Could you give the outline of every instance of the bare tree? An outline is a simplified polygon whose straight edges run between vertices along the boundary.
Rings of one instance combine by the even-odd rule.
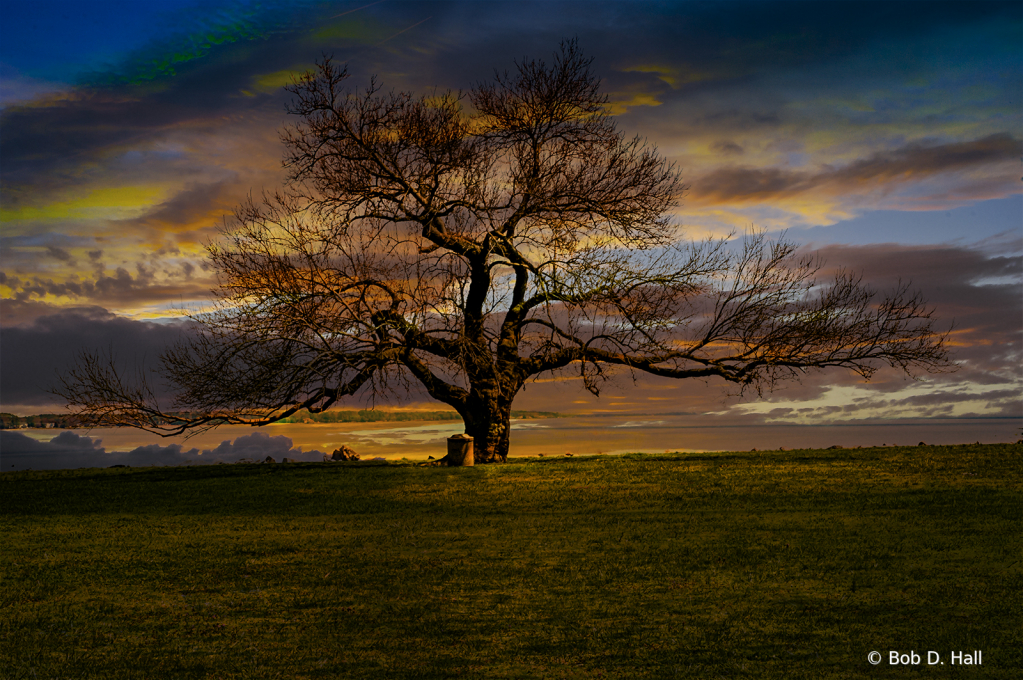
[[[758,392],[810,370],[844,366],[867,378],[884,363],[908,371],[947,368],[945,337],[934,330],[931,310],[905,288],[878,296],[849,273],[818,282],[821,263],[753,233],[738,251],[725,242],[688,243],[668,215],[684,189],[679,171],[639,138],[627,138],[617,128],[588,60],[569,41],[550,63],[526,61],[463,94],[420,95],[386,92],[374,80],[365,91],[350,90],[348,71],[327,60],[291,87],[299,123],[282,131],[289,183],[274,195],[241,206],[223,241],[209,247],[209,257],[220,278],[217,310],[195,317],[202,333],[162,356],[162,373],[177,390],[178,415],[161,411],[144,379],[130,381],[100,356],[88,354],[64,380],[63,394],[79,414],[96,422],[129,424],[171,434],[223,423],[268,424],[304,408],[316,413],[364,390],[400,389],[414,380],[462,416],[480,462],[504,461],[508,455],[511,403],[528,379],[551,372],[574,371],[593,394],[616,368],[673,378],[718,378]]]

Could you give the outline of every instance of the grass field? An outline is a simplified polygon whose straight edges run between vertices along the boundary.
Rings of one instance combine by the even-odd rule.
[[[1019,678],[1023,668],[1023,445],[966,446],[542,459],[471,468],[352,464],[282,464],[6,473],[0,476],[0,677],[7,678],[698,678]],[[951,652],[982,650],[982,666],[952,665]],[[922,656],[918,666],[889,666],[890,649]],[[940,652],[942,664],[926,665],[927,650]],[[867,661],[871,650],[884,655],[877,667]]]

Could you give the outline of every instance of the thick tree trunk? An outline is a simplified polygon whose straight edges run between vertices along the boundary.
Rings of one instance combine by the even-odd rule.
[[[464,415],[465,423],[465,432],[474,438],[474,456],[476,464],[489,463],[501,463],[506,462],[509,451],[510,439],[510,415],[511,409],[510,404],[488,408],[484,405],[473,413]]]

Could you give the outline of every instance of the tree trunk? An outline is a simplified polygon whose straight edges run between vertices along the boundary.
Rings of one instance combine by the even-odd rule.
[[[474,456],[476,464],[487,463],[501,463],[506,462],[509,451],[510,441],[510,404],[487,409],[485,403],[473,414],[463,415],[465,422],[465,433],[474,438]]]

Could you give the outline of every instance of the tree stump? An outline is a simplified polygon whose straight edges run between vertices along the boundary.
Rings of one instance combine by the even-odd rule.
[[[473,437],[466,434],[459,434],[448,438],[448,452],[446,458],[446,462],[448,466],[474,466]]]

